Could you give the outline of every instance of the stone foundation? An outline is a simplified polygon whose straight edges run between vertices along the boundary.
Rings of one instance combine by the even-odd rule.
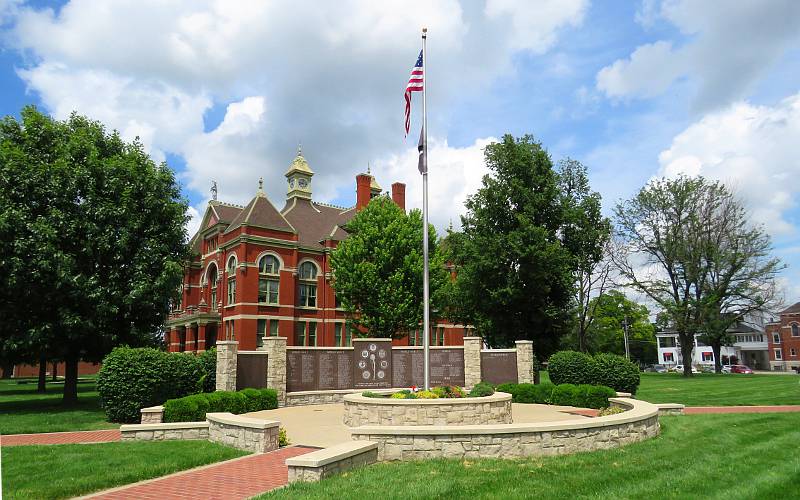
[[[209,423],[205,422],[152,423],[128,425],[120,425],[121,437],[121,441],[131,441],[135,440],[146,441],[177,440],[197,440],[209,438]]]
[[[658,407],[649,403],[633,400],[614,398],[613,402],[629,409],[624,413],[602,417],[536,424],[521,424],[470,426],[363,426],[351,430],[353,439],[378,442],[378,459],[382,461],[439,458],[473,459],[478,458],[518,458],[532,456],[559,455],[577,452],[612,448],[644,440],[659,435]]]
[[[206,416],[209,428],[208,437],[209,441],[256,453],[262,453],[279,449],[279,421],[268,421],[235,415],[228,413],[208,413]]]
[[[378,457],[377,444],[369,441],[354,441],[344,443],[286,460],[289,482],[306,481],[304,482],[318,481],[326,477],[376,462]]]
[[[411,399],[367,398],[358,393],[344,396],[344,424],[350,427],[373,425],[403,426],[503,424],[508,424],[512,422],[510,394],[498,392],[491,396],[476,398],[444,399]]]

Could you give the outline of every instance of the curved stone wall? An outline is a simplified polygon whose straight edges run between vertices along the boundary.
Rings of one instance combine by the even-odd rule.
[[[372,440],[378,443],[378,459],[382,461],[391,460],[408,460],[434,458],[518,458],[532,456],[555,455],[612,448],[654,437],[659,434],[658,407],[647,402],[624,398],[610,398],[611,403],[628,409],[623,413],[601,417],[570,420],[537,424],[473,425],[447,426],[437,425],[419,426],[367,425],[351,429],[353,440]]]
[[[512,423],[511,402],[512,396],[506,393],[498,392],[491,396],[472,398],[448,399],[411,399],[367,398],[358,393],[344,396],[344,424],[350,427],[374,425],[383,426],[446,426],[492,424],[508,424]]]

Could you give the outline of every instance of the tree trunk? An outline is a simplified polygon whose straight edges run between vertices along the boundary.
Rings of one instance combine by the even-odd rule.
[[[42,354],[40,355],[39,366],[38,382],[37,391],[39,393],[46,393],[46,379],[47,363],[45,355]]]
[[[722,368],[720,352],[721,352],[721,342],[716,340],[711,342],[712,349],[714,358],[715,369],[715,373],[719,374],[722,373]]]
[[[579,327],[578,332],[578,348],[580,352],[587,352],[586,341],[586,331],[581,327]]]
[[[58,363],[57,362],[53,362],[52,367],[52,381],[57,381],[57,377],[58,369],[57,371],[58,365]]]
[[[78,363],[78,359],[73,357],[67,357],[65,360],[65,375],[63,398],[63,402],[66,404],[76,403],[78,399],[77,394]]]
[[[2,364],[2,379],[9,379],[12,377],[14,368],[14,364],[10,362],[7,362]]]
[[[692,377],[692,353],[694,346],[694,341],[693,336],[687,335],[679,335],[681,342],[681,350],[683,361],[683,373],[685,377]]]

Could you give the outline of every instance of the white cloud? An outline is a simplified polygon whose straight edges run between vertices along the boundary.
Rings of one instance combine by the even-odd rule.
[[[494,136],[475,140],[473,144],[462,148],[450,146],[444,138],[429,138],[429,221],[438,228],[440,236],[452,220],[454,228],[460,228],[460,215],[464,213],[464,203],[469,195],[474,194],[482,185],[482,177],[489,172],[484,163],[484,149],[488,144],[499,141]],[[376,162],[373,172],[378,178],[393,179],[406,184],[406,209],[422,208],[422,178],[418,170],[418,152],[416,148],[409,148],[404,153],[392,155]],[[387,191],[389,186],[383,186]]]
[[[796,229],[786,217],[788,211],[798,206],[795,200],[800,192],[800,188],[794,180],[800,176],[800,159],[797,154],[797,141],[800,136],[800,92],[771,107],[738,103],[724,110],[709,114],[687,128],[673,139],[671,146],[659,154],[660,174],[671,177],[679,174],[700,175],[725,182],[737,191],[747,202],[755,221],[763,224],[774,237],[795,233]]]
[[[187,160],[182,179],[191,189],[205,193],[213,177],[220,182],[220,199],[243,204],[254,193],[257,179],[263,175],[268,193],[278,206],[285,193],[283,175],[300,141],[315,173],[315,197],[325,201],[353,191],[354,177],[370,160],[394,154],[402,156],[406,144],[402,139],[403,89],[420,44],[419,28],[429,27],[429,95],[437,105],[429,115],[430,130],[445,130],[450,103],[480,92],[509,69],[516,49],[542,53],[553,47],[562,29],[581,24],[587,5],[586,0],[550,1],[531,6],[526,3],[490,0],[484,9],[450,0],[420,2],[410,9],[406,1],[348,0],[334,3],[262,2],[120,0],[114,3],[74,0],[57,10],[21,7],[13,31],[14,45],[33,61],[19,72],[31,91],[39,94],[47,109],[61,119],[75,110],[121,131],[126,138],[138,135],[158,160],[172,153]],[[214,130],[204,129],[203,114],[226,105],[225,120]],[[419,101],[414,103],[414,122],[419,122]],[[386,185],[396,180],[390,176],[379,178]]]
[[[588,6],[588,0],[545,0],[534,2],[523,0],[486,0],[485,13],[487,17],[494,20],[499,19],[511,19],[511,32],[510,43],[513,48],[530,50],[536,53],[543,53],[555,43],[557,30],[566,25],[577,26],[581,24]]]
[[[646,26],[652,26],[659,18],[677,27],[687,40],[682,45],[664,39],[640,46],[628,58],[618,60],[597,72],[597,87],[610,97],[649,97],[663,93],[674,82],[684,77],[697,82],[698,90],[693,107],[703,111],[719,108],[745,96],[759,77],[777,61],[788,48],[797,46],[800,41],[800,2],[793,0],[742,0],[734,2],[723,0],[697,2],[689,0],[664,0],[658,6],[652,1],[646,1],[637,13],[636,20]]]

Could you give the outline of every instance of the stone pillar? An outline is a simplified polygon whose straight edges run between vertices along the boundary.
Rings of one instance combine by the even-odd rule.
[[[286,398],[287,372],[287,352],[286,354],[287,341],[287,337],[278,337],[268,336],[264,338],[264,348],[267,352],[267,387],[276,390],[278,398],[279,405],[284,406]]]
[[[236,391],[238,342],[234,341],[218,341],[217,346],[216,386],[217,391]]]
[[[534,383],[534,365],[533,342],[525,340],[519,340],[515,342],[516,344],[516,356],[518,376],[518,383]]]
[[[196,349],[196,344],[195,342],[197,334],[197,323],[186,324],[186,337],[185,352],[194,352]]]
[[[464,337],[464,367],[465,387],[470,388],[481,381],[481,359],[482,337]]]
[[[197,331],[196,344],[196,350],[198,353],[206,351],[206,333],[207,323],[203,322],[198,323]]]

